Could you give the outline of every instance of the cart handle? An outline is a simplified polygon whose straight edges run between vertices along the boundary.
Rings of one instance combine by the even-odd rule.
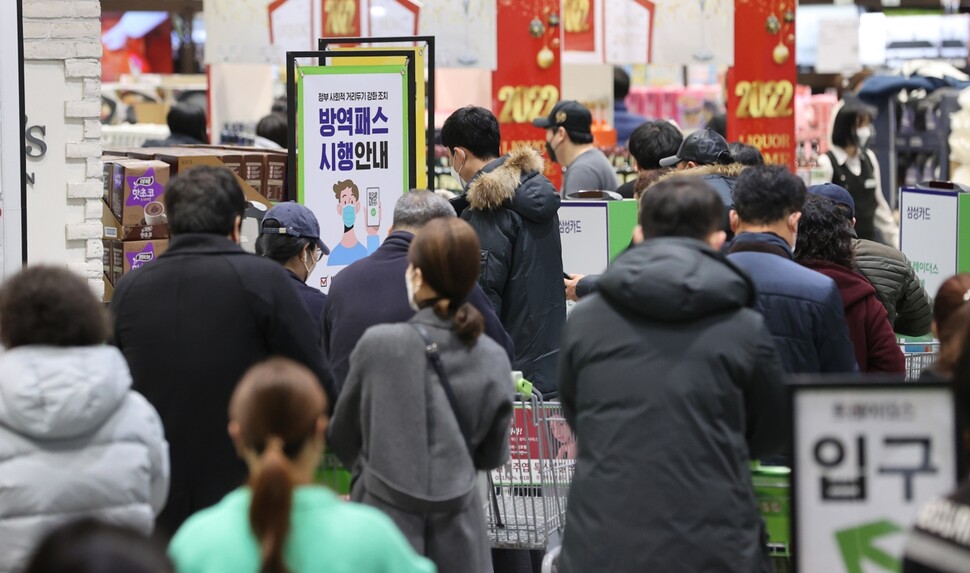
[[[533,384],[524,378],[519,378],[515,383],[516,388],[516,392],[523,395],[525,397],[531,397],[533,393]]]

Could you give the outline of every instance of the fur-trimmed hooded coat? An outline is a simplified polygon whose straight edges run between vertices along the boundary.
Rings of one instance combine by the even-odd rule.
[[[515,354],[513,366],[547,396],[554,395],[557,389],[557,358],[566,315],[558,212],[560,197],[553,185],[543,174],[543,160],[533,148],[521,147],[488,164],[471,180],[466,197],[467,208],[456,205],[460,215],[474,227],[481,242],[481,266],[480,285],[489,297],[502,323],[513,339]]]
[[[675,176],[696,176],[701,177],[717,191],[725,206],[724,227],[729,239],[734,235],[730,227],[729,214],[733,204],[733,199],[732,195],[737,176],[747,167],[743,164],[737,163],[723,165],[704,165],[689,169],[677,171],[672,171],[657,179],[655,184]]]

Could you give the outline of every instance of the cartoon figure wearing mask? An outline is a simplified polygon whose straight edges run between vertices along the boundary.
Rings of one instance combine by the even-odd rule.
[[[367,256],[375,251],[379,246],[379,226],[366,226],[367,238],[366,247],[360,243],[354,230],[357,216],[360,211],[360,196],[358,187],[353,181],[349,180],[339,181],[333,185],[333,190],[337,200],[337,212],[342,218],[344,232],[340,241],[332,250],[328,260],[328,266],[335,266],[348,265]]]

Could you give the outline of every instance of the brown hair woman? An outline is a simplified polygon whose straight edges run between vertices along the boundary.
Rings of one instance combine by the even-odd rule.
[[[308,369],[288,359],[273,358],[251,367],[236,389],[229,405],[229,435],[250,470],[249,484],[227,495],[220,503],[189,518],[174,537],[169,550],[179,572],[220,573],[255,571],[262,573],[296,573],[305,571],[434,572],[433,564],[416,555],[389,519],[373,509],[340,501],[331,491],[311,483],[323,451],[327,404],[321,385]]]
[[[488,337],[482,337],[482,316],[465,301],[480,273],[480,243],[472,227],[460,218],[431,220],[416,236],[409,249],[409,266],[406,272],[409,303],[418,311],[407,323],[374,326],[364,334],[352,355],[346,383],[335,411],[331,437],[333,449],[354,474],[351,498],[379,508],[392,517],[416,550],[434,560],[440,572],[484,573],[492,570],[476,471],[497,468],[509,455],[508,439],[513,390],[507,353]]]

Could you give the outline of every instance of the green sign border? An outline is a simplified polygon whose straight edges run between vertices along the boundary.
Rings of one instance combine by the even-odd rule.
[[[392,74],[399,75],[401,79],[402,96],[401,100],[402,124],[403,174],[402,192],[407,193],[409,189],[409,179],[410,159],[408,151],[411,124],[408,112],[408,102],[411,96],[408,89],[407,66],[398,66],[383,65],[379,66],[313,66],[297,68],[297,127],[298,131],[297,178],[297,202],[305,205],[305,163],[303,156],[305,149],[304,116],[305,106],[301,104],[304,100],[304,86],[303,77],[311,75],[327,75],[332,76],[374,74]]]

